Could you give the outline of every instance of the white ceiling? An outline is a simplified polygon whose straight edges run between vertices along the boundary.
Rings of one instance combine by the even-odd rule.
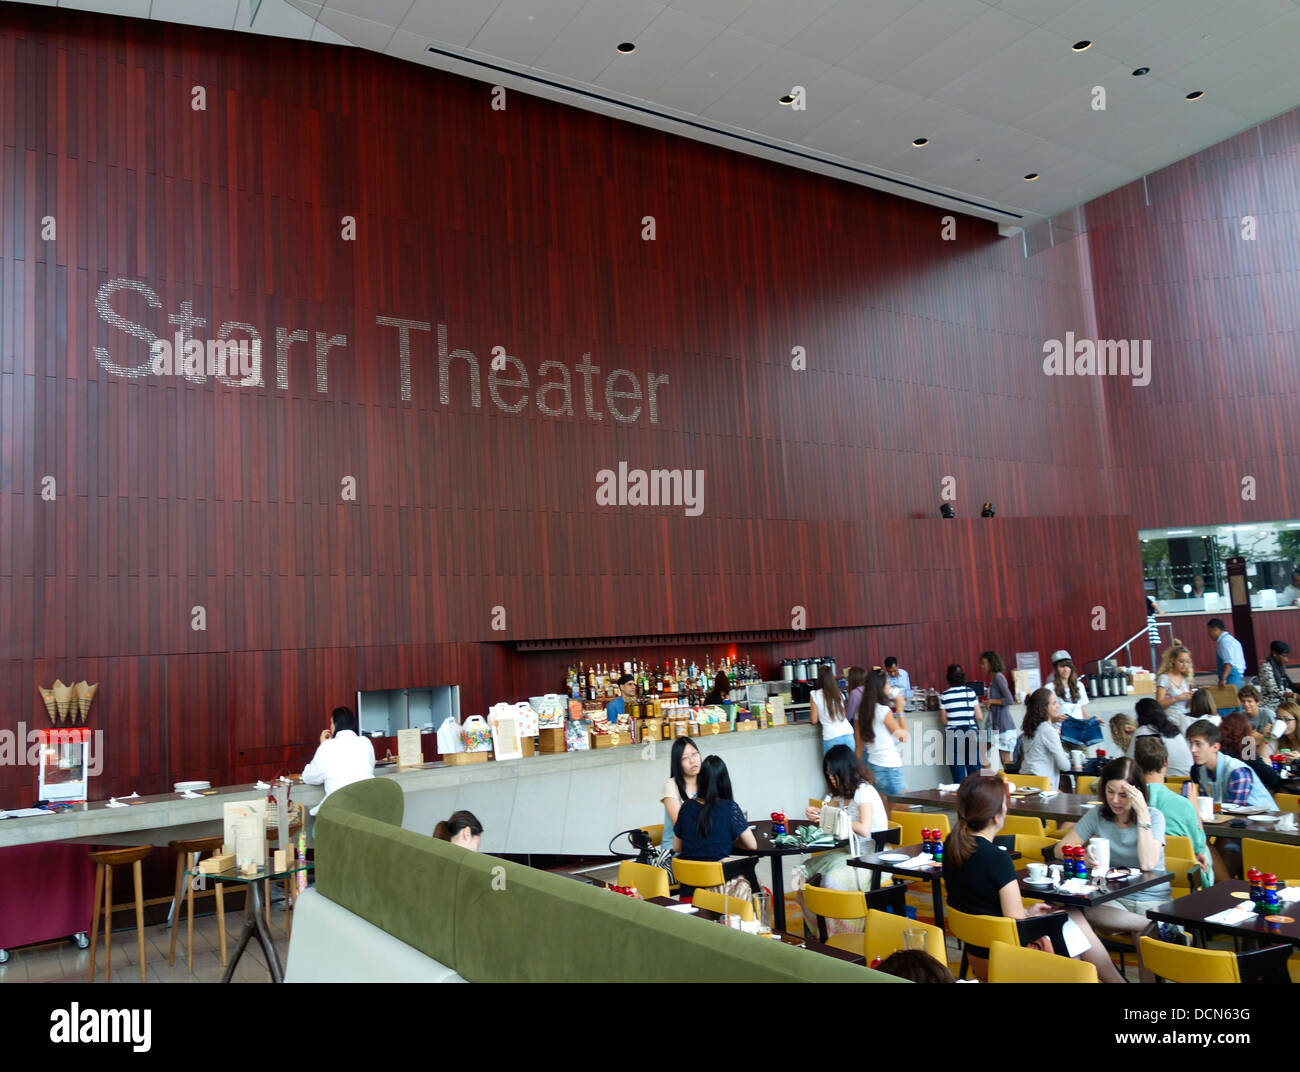
[[[580,0],[264,0],[250,28],[248,0],[57,0],[60,6],[361,47],[977,215],[1008,225],[1037,223],[1300,105],[1300,0]],[[777,103],[795,84],[806,87],[807,108],[799,112]],[[1106,90],[1106,110],[1092,109],[1094,85]],[[1069,49],[1080,38],[1095,42],[1082,54]],[[638,45],[631,56],[615,51],[622,40]],[[1197,103],[1183,99],[1192,89],[1206,92]],[[1130,74],[1138,65],[1151,67],[1145,78]],[[920,135],[931,139],[924,149],[910,145]]]

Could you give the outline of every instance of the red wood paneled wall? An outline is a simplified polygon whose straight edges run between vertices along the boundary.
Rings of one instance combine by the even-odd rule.
[[[938,210],[513,93],[504,112],[491,111],[489,87],[366,52],[4,4],[0,11],[0,716],[0,730],[37,719],[36,683],[100,681],[95,721],[110,737],[105,793],[158,790],[179,777],[241,778],[302,764],[330,707],[365,689],[459,682],[468,709],[556,687],[566,656],[516,654],[514,640],[789,629],[793,606],[808,608],[809,649],[849,663],[896,654],[921,682],[988,646],[1101,654],[1141,624],[1135,526],[1110,491],[1098,385],[1042,376],[1041,340],[1090,329],[1087,269],[1072,245],[1029,259],[985,223],[960,218],[955,241],[943,242]],[[261,386],[131,374],[181,321],[207,339],[223,324],[263,342]],[[703,508],[600,505],[596,474],[619,467],[703,471]],[[527,371],[529,389],[488,382],[493,346]],[[30,771],[0,767],[0,804],[28,794]],[[943,478],[951,476],[960,519],[936,518]],[[378,318],[413,321],[406,378],[397,329]],[[759,661],[798,651],[770,645]],[[1001,516],[975,518],[987,498]]]

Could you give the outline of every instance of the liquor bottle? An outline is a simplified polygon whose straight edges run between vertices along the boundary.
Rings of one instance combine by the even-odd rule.
[[[653,677],[653,691],[657,694],[662,694],[663,690],[663,676],[662,671],[655,667]]]
[[[663,692],[671,694],[674,682],[671,664],[666,659],[663,680]]]

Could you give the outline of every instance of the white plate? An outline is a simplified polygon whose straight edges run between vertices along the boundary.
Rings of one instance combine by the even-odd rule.
[[[669,910],[685,914],[694,913],[699,911],[696,906],[689,904],[676,904],[667,906]]]
[[[881,862],[894,863],[906,861],[911,858],[908,855],[899,853],[883,853],[878,858]]]
[[[1046,887],[1052,884],[1050,877],[1041,879],[1035,879],[1027,876],[1023,881],[1027,885],[1038,887],[1041,886]]]
[[[1282,815],[1264,814],[1250,816],[1251,821],[1257,823],[1275,823],[1281,821]]]
[[[1086,808],[1096,807],[1100,806],[1100,801],[1093,801],[1089,802],[1085,802],[1080,806]]]
[[[1236,816],[1251,816],[1264,811],[1263,808],[1246,805],[1223,804],[1221,809],[1224,813]]]
[[[174,791],[179,792],[205,790],[211,788],[211,781],[202,780],[175,782]]]

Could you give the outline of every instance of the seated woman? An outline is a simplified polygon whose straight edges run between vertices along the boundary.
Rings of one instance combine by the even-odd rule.
[[[916,983],[956,983],[955,979],[948,967],[937,960],[927,952],[919,950],[898,950],[878,964],[875,970]]]
[[[1012,860],[992,841],[1006,823],[1008,791],[1002,779],[976,774],[968,776],[960,785],[957,796],[958,822],[945,842],[943,873],[949,903],[960,912],[1022,919],[1058,911],[1054,906],[1039,902],[1026,912],[1021,896]],[[1077,957],[1095,965],[1101,982],[1124,982],[1084,917],[1075,908],[1068,911],[1070,922],[1066,924],[1067,939],[1087,948]],[[977,978],[987,978],[987,949],[967,945],[967,953]],[[1046,952],[1051,947],[1043,940]]]
[[[1019,773],[1027,775],[1048,777],[1050,785],[1055,786],[1060,772],[1070,770],[1070,761],[1064,749],[1057,726],[1063,719],[1054,690],[1041,687],[1029,696],[1021,728],[1023,751]]]
[[[1281,704],[1277,711],[1277,720],[1283,724],[1282,735],[1273,743],[1273,750],[1289,761],[1293,758],[1300,756],[1300,704],[1289,701]]]
[[[1086,747],[1100,742],[1103,738],[1101,719],[1088,715],[1087,706],[1089,699],[1087,691],[1074,666],[1069,651],[1059,650],[1052,654],[1053,673],[1046,685],[1056,694],[1062,718],[1060,733],[1063,741],[1075,747]]]
[[[470,811],[460,810],[451,815],[449,819],[438,822],[433,832],[433,837],[467,849],[474,852],[479,852],[483,830],[482,825]]]
[[[1218,727],[1222,720],[1213,697],[1208,689],[1202,688],[1194,691],[1188,706],[1188,713],[1184,733],[1197,721],[1206,720]]]
[[[1138,727],[1125,753],[1131,758],[1135,757],[1136,741],[1145,736],[1157,736],[1163,741],[1168,755],[1168,774],[1178,777],[1189,777],[1193,763],[1189,746],[1181,731],[1171,718],[1166,708],[1153,698],[1148,696],[1138,701],[1135,710]]]
[[[874,786],[871,772],[863,766],[851,748],[846,745],[836,745],[824,756],[823,771],[828,791],[824,804],[829,803],[846,810],[855,835],[864,839],[889,827],[888,814],[884,803]],[[805,865],[805,873],[812,884],[835,890],[866,890],[870,884],[870,874],[862,869],[849,867],[850,850],[846,848],[829,851],[810,857]],[[863,921],[827,919],[828,934],[863,931]],[[805,934],[816,933],[816,918],[805,909]],[[821,822],[822,809],[810,806],[806,811],[806,818],[815,823]]]
[[[1136,730],[1136,723],[1133,717],[1123,712],[1113,715],[1109,722],[1110,738],[1120,753],[1126,753],[1130,750],[1131,741]]]
[[[1105,839],[1109,844],[1109,866],[1158,870],[1164,870],[1165,817],[1161,811],[1150,807],[1147,787],[1141,771],[1133,758],[1121,757],[1107,762],[1098,780],[1099,807],[1089,808],[1062,841],[1061,847],[1087,844],[1092,838]],[[1171,898],[1170,885],[1166,883],[1086,909],[1086,918],[1099,930],[1131,933],[1135,947],[1141,935],[1155,935],[1158,927],[1146,917],[1146,910]],[[1154,982],[1154,977],[1141,961],[1139,953],[1139,971],[1142,982]]]
[[[682,803],[696,796],[698,775],[700,771],[702,758],[696,745],[690,738],[678,737],[673,742],[670,759],[670,776],[663,786],[660,799],[664,807],[664,828],[661,847],[671,847],[674,836],[674,828]]]
[[[706,758],[700,766],[697,796],[682,803],[674,828],[674,852],[686,860],[722,861],[724,878],[730,880],[743,874],[749,880],[751,891],[760,889],[756,874],[757,857],[731,857],[733,845],[738,842],[742,847],[751,850],[757,849],[757,841],[740,807],[734,800],[729,774],[721,757],[713,755]]]

